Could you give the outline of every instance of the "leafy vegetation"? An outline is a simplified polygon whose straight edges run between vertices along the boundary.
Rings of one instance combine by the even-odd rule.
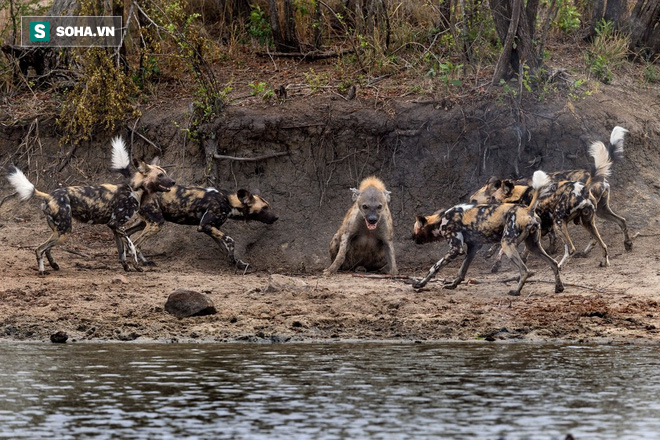
[[[312,93],[329,89],[344,93],[353,85],[368,87],[384,78],[397,76],[406,82],[401,93],[419,93],[450,98],[488,85],[503,47],[490,6],[481,0],[440,0],[436,2],[417,0],[365,0],[360,2],[332,0],[258,0],[245,4],[232,0],[205,2],[198,0],[142,0],[137,2],[80,0],[80,14],[106,14],[120,10],[128,29],[122,49],[67,49],[59,53],[60,67],[71,72],[63,86],[53,79],[22,78],[10,56],[0,56],[0,85],[6,90],[53,86],[53,93],[63,93],[58,115],[64,142],[79,142],[92,136],[96,130],[114,130],[124,121],[138,116],[140,107],[163,87],[175,86],[188,92],[192,110],[189,125],[184,128],[192,139],[198,139],[197,127],[216,117],[231,97],[233,78],[226,85],[217,80],[224,68],[248,70],[246,65],[266,54],[276,71],[283,62],[272,55],[286,41],[295,40],[290,48],[302,59],[310,54],[331,53],[321,67],[305,67],[296,87]],[[611,22],[600,22],[590,43],[584,43],[581,34],[589,26],[590,8],[586,3],[567,0],[544,0],[539,5],[534,43],[545,58],[557,46],[545,45],[545,37],[550,34],[562,44],[582,46],[586,54],[580,60],[581,66],[572,65],[569,70],[579,78],[586,75],[606,83],[613,80],[618,69],[630,61],[631,39]],[[541,100],[558,91],[544,65],[532,69],[524,59],[512,82],[510,77],[496,85],[501,96],[518,99],[525,94]],[[17,16],[45,12],[39,0],[0,0],[0,10],[8,11],[9,18],[0,29],[4,43],[11,43],[17,29]],[[282,87],[271,78],[255,76],[240,82],[249,95],[276,105],[280,100],[271,99]],[[656,63],[648,58],[640,76],[648,85],[657,82],[659,76]],[[277,5],[277,15],[270,9]]]

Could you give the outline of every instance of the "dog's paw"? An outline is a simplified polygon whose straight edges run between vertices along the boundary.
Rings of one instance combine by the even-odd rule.
[[[49,265],[51,266],[53,270],[58,271],[60,270],[60,268],[58,264],[53,262]]]
[[[628,241],[630,240],[624,242],[624,246],[626,251],[632,251],[633,245],[632,241]]]
[[[510,290],[508,293],[508,295],[513,296],[520,296],[520,291],[516,290]]]
[[[236,260],[236,262],[235,264],[237,269],[242,271],[246,271],[251,267],[249,263],[246,263],[241,260]]]
[[[422,281],[424,280],[419,278],[417,279],[413,279],[412,286],[415,289],[421,289],[425,287],[426,285],[426,283]]]
[[[142,264],[143,266],[150,267],[157,267],[157,264],[155,262],[151,261],[143,261]]]

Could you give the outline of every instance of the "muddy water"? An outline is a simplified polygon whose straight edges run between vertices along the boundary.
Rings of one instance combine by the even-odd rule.
[[[589,346],[473,343],[415,344],[359,343],[267,345],[229,344],[58,344],[0,344],[0,438],[99,438],[300,439],[406,439],[410,438],[493,439],[563,439],[568,432],[578,439],[625,439],[658,438],[660,427],[660,348],[651,346]]]

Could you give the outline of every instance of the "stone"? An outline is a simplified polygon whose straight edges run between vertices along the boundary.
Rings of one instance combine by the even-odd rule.
[[[50,339],[52,343],[65,343],[68,339],[68,334],[62,331],[59,331],[55,333],[50,335]]]
[[[169,296],[165,305],[165,311],[179,318],[209,315],[217,313],[212,301],[204,294],[194,291],[183,289],[177,289]]]

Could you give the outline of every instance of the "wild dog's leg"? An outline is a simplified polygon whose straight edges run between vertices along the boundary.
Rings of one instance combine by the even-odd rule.
[[[142,245],[150,238],[156,235],[162,228],[164,221],[159,223],[147,222],[145,227],[141,233],[133,243],[137,250],[138,256],[144,265],[151,266],[157,266],[154,262],[147,260],[143,255],[141,251]]]
[[[548,234],[549,241],[548,250],[549,252],[554,254],[557,250],[557,237],[554,231],[555,230],[550,230]]]
[[[119,256],[119,260],[123,267],[126,272],[130,271],[128,264],[126,262],[126,250],[122,238],[116,229],[116,228],[111,227],[116,244]]]
[[[576,250],[568,233],[566,222],[561,220],[557,220],[559,221],[555,221],[553,227],[555,231],[561,238],[564,243],[565,251],[564,256],[558,264],[560,271],[569,257],[574,254]]]
[[[154,201],[140,207],[139,213],[143,220],[126,231],[129,236],[135,232],[142,231],[140,235],[134,240],[134,244],[138,252],[138,256],[144,265],[155,266],[155,263],[147,260],[142,254],[141,249],[144,243],[149,239],[157,234],[162,228],[165,222],[163,215],[158,202]]]
[[[126,234],[130,236],[145,229],[145,228],[147,224],[144,220],[140,220],[138,223],[131,227],[126,230]]]
[[[594,240],[596,240],[603,250],[603,258],[600,263],[600,267],[607,267],[611,264],[609,263],[608,250],[606,245],[603,241],[596,227],[595,222],[595,216],[592,214],[590,214],[590,219],[588,220],[583,218],[582,223],[584,227],[591,235]]]
[[[575,257],[586,257],[591,251],[595,245],[597,241],[592,237],[589,242],[586,248],[582,251],[576,252],[574,256]]]
[[[449,241],[450,245],[450,249],[446,255],[433,265],[427,274],[424,278],[418,281],[413,284],[413,288],[419,289],[425,286],[436,274],[441,268],[457,257],[461,253],[463,241],[455,237],[451,237]]]
[[[340,239],[338,252],[333,262],[329,267],[324,270],[324,275],[328,275],[337,272],[344,262],[346,257],[349,239],[351,234],[347,232],[342,234]]]
[[[129,237],[135,233],[139,232],[144,230],[147,225],[146,221],[141,221],[137,223],[137,224],[126,230],[126,233]],[[155,263],[150,261],[145,258],[141,251],[141,248],[137,246],[136,242],[133,242],[136,246],[138,257],[144,266],[155,266]]]
[[[458,274],[456,278],[452,282],[445,283],[443,287],[447,289],[453,289],[457,287],[465,278],[468,269],[477,252],[481,246],[471,245],[473,244],[468,244],[466,258],[462,264]]]
[[[239,270],[244,270],[248,268],[249,264],[235,258],[234,250],[235,248],[234,240],[229,236],[210,224],[207,224],[200,226],[198,230],[205,233],[214,239],[214,240],[220,247],[225,249],[231,263],[236,266]]]
[[[55,270],[59,270],[59,265],[54,260],[51,253],[51,249],[55,246],[64,243],[67,239],[71,231],[71,223],[69,217],[69,221],[61,221],[60,226],[64,225],[64,228],[58,228],[52,215],[46,212],[46,216],[47,222],[52,231],[51,237],[44,243],[39,246],[35,251],[39,269],[39,273],[43,275],[48,274],[45,270],[43,261],[44,255],[47,257],[50,266]]]
[[[388,266],[391,275],[394,276],[398,275],[398,271],[396,262],[395,257],[394,247],[393,243],[384,240],[383,242],[385,247],[385,255]]]
[[[501,267],[503,251],[501,247],[502,246],[498,246],[500,247],[496,261],[494,263],[491,268],[491,273],[497,273]]]
[[[522,260],[517,250],[515,243],[511,243],[504,239],[502,241],[502,248],[504,252],[507,256],[518,268],[520,272],[520,276],[518,284],[516,289],[509,291],[509,295],[513,295],[516,296],[520,295],[521,290],[530,274],[528,268]]]
[[[526,249],[533,253],[549,264],[555,276],[555,293],[560,293],[564,291],[564,287],[560,277],[559,268],[558,263],[553,258],[548,255],[541,245],[540,240],[540,235],[539,231],[536,231],[529,234],[529,235],[525,240]]]
[[[54,270],[58,271],[59,269],[59,265],[55,262],[51,252],[51,249],[46,249],[45,251],[45,255],[49,263],[49,264],[53,269]]]
[[[628,232],[627,223],[625,218],[620,216],[613,212],[609,204],[609,190],[600,201],[597,207],[596,215],[604,219],[617,223],[624,235],[624,246],[627,251],[632,250],[633,243],[629,236]]]
[[[129,273],[130,268],[126,260],[126,248],[128,248],[132,255],[134,262],[133,266],[137,272],[143,272],[142,268],[138,266],[137,252],[132,242],[122,227],[115,227],[108,224],[113,233],[118,251],[119,261],[122,265],[125,271]]]
[[[53,230],[51,237],[44,243],[39,246],[35,251],[36,256],[38,264],[39,272],[42,275],[48,274],[44,267],[44,255],[46,255],[50,266],[55,270],[59,270],[59,266],[54,260],[51,253],[51,249],[55,246],[64,243],[69,236],[66,234],[61,234],[57,230]]]

